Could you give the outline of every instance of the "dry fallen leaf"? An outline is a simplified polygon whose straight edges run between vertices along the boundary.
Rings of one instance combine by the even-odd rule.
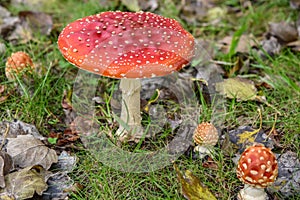
[[[283,21],[284,22],[274,23],[270,23],[269,26],[270,31],[269,29],[270,34],[281,40],[282,42],[286,43],[290,42],[295,41],[298,39],[298,32],[295,25],[293,25]]]
[[[6,192],[4,192],[0,194],[0,199],[3,200],[16,200],[16,198],[14,197],[15,196]]]
[[[15,120],[11,121],[4,121],[0,122],[0,135],[4,135],[7,130],[6,136],[8,137],[6,138],[14,138],[18,136],[19,135],[24,135],[28,134],[32,135],[36,138],[40,140],[42,140],[44,137],[39,133],[37,129],[34,125],[28,124],[18,120]]]
[[[71,192],[67,192],[73,187],[74,183],[74,181],[68,176],[66,172],[57,172],[57,173],[50,175],[50,176],[47,182],[48,184],[48,189],[45,191],[43,193],[42,199],[68,199],[68,194]]]
[[[244,151],[247,146],[251,146],[254,143],[261,143],[265,145],[267,147],[273,149],[274,145],[274,141],[269,136],[268,138],[268,133],[267,133],[259,128],[260,129],[253,129],[252,127],[248,126],[241,126],[236,129],[229,131],[229,137],[230,141],[238,147],[238,151],[241,153]]]
[[[241,37],[239,39],[238,44],[236,47],[235,51],[238,52],[244,53],[248,53],[250,48],[259,43],[255,40],[255,39],[253,35],[241,35]],[[218,42],[222,52],[225,53],[229,53],[232,41],[234,36],[227,36],[223,38],[223,39]]]
[[[182,187],[182,192],[185,198],[189,200],[217,200],[215,196],[205,187],[203,185],[197,177],[193,175],[191,171],[187,170],[186,169],[185,174],[182,174],[176,166],[175,164],[174,166],[175,170],[176,170],[178,181],[181,183]]]
[[[51,16],[45,13],[41,12],[25,11],[23,11],[19,13],[19,16],[22,22],[24,22],[28,23],[28,25],[33,33],[36,33],[44,35],[49,35],[51,31],[53,26],[53,22]]]
[[[3,85],[0,85],[0,105],[3,101],[4,103],[9,96],[9,94],[7,94],[6,89],[7,88]],[[1,49],[0,52],[1,54]]]
[[[222,82],[216,84],[216,90],[227,97],[231,99],[236,98],[238,102],[239,101],[255,100],[257,97],[257,90],[255,87],[253,82],[249,80],[236,77],[237,78],[230,78],[226,79]]]
[[[6,187],[5,188],[0,190],[0,193],[6,193],[15,197],[19,200],[25,199],[32,198],[35,192],[39,195],[43,195],[41,194],[46,190],[48,186],[47,186],[46,182],[50,173],[51,172],[48,172],[40,166],[32,166],[34,167],[29,167],[25,168],[13,173],[6,175],[5,178]]]
[[[12,158],[14,162],[15,167],[19,167],[22,168],[35,165],[40,165],[44,167],[45,169],[49,169],[52,164],[53,163],[57,163],[58,159],[56,152],[52,149],[50,149],[43,144],[40,140],[36,139],[31,135],[20,135],[16,137],[18,138],[9,138],[8,141],[7,148],[7,152]]]
[[[300,52],[300,40],[296,40],[298,41],[294,41],[287,44],[287,47],[291,48],[292,50],[296,52]]]
[[[5,186],[4,176],[10,172],[10,171],[13,167],[13,163],[12,159],[6,152],[2,151],[0,151],[0,187],[2,188],[6,187]],[[0,199],[2,199],[1,197]]]

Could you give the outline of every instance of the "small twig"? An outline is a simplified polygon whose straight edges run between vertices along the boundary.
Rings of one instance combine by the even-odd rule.
[[[260,121],[259,131],[260,129],[261,131],[262,125],[262,121],[263,121],[262,117],[262,113],[260,108],[258,108],[259,115]]]
[[[276,111],[275,114],[275,119],[271,129],[269,132],[267,136],[268,139],[272,133],[275,129],[275,126],[277,121],[277,117],[278,113]]]

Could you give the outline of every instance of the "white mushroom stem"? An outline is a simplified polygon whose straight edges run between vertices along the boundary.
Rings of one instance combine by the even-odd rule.
[[[119,124],[119,128],[116,133],[121,139],[120,140],[124,140],[128,139],[129,140],[140,139],[143,135],[143,131],[141,123],[141,119],[142,119],[140,111],[140,99],[141,83],[140,79],[121,79],[120,86],[120,88],[122,92],[122,103],[120,120]]]
[[[199,153],[199,158],[201,159],[205,157],[206,155],[210,155],[208,156],[213,157],[213,146],[209,145],[206,146],[202,145],[197,145],[196,147],[195,145],[194,151],[198,153]]]
[[[246,186],[242,189],[240,191],[238,195],[238,199],[241,200],[265,200],[267,199],[267,195],[263,188],[256,188],[251,186],[247,184],[244,185]]]

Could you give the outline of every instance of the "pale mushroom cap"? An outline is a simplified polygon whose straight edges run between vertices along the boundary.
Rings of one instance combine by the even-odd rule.
[[[238,163],[237,170],[237,176],[241,181],[254,187],[260,188],[264,188],[272,184],[276,179],[278,175],[278,165],[275,156],[271,150],[265,147],[261,144],[255,144],[247,148],[242,154]]]
[[[196,144],[201,145],[209,145],[213,146],[217,144],[219,138],[217,129],[211,123],[207,122],[203,122],[198,125],[194,132],[193,138]]]
[[[24,52],[20,51],[18,52],[12,53],[10,57],[7,59],[5,71],[6,77],[10,80],[15,80],[15,79],[14,75],[18,75],[19,73],[23,73],[25,70],[30,71],[34,69],[34,65],[32,60],[28,54]]]
[[[58,40],[58,46],[63,55],[69,62],[82,69],[105,76],[115,78],[142,78],[167,75],[182,68],[192,59],[194,52],[194,40],[193,36],[182,28],[179,22],[173,19],[166,18],[149,12],[131,12],[109,11],[79,19],[67,25],[60,34]]]

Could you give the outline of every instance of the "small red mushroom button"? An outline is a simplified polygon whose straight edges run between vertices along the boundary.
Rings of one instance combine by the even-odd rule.
[[[214,126],[214,125],[208,122],[203,122],[198,125],[194,132],[193,138],[196,144],[201,145],[205,145],[203,146],[209,145],[213,146],[217,144],[219,138],[217,129]]]
[[[199,153],[199,158],[202,158],[208,155],[212,156],[213,150],[213,145],[214,147],[217,143],[219,138],[218,132],[214,125],[208,122],[201,122],[197,127],[194,132],[193,138],[196,145],[196,146],[194,149],[194,151]]]
[[[237,168],[237,177],[243,182],[247,185],[239,194],[241,199],[266,199],[266,194],[263,190],[263,188],[267,187],[274,183],[278,175],[278,166],[275,155],[273,153],[270,149],[261,144],[255,144],[247,148],[242,154],[239,160]],[[257,197],[252,195],[257,194]]]
[[[19,75],[25,72],[32,72],[33,68],[34,70],[34,65],[32,60],[28,54],[24,52],[20,51],[17,52],[13,53],[12,53],[10,57],[7,59],[5,71],[6,76],[10,81],[15,80],[15,75]]]

